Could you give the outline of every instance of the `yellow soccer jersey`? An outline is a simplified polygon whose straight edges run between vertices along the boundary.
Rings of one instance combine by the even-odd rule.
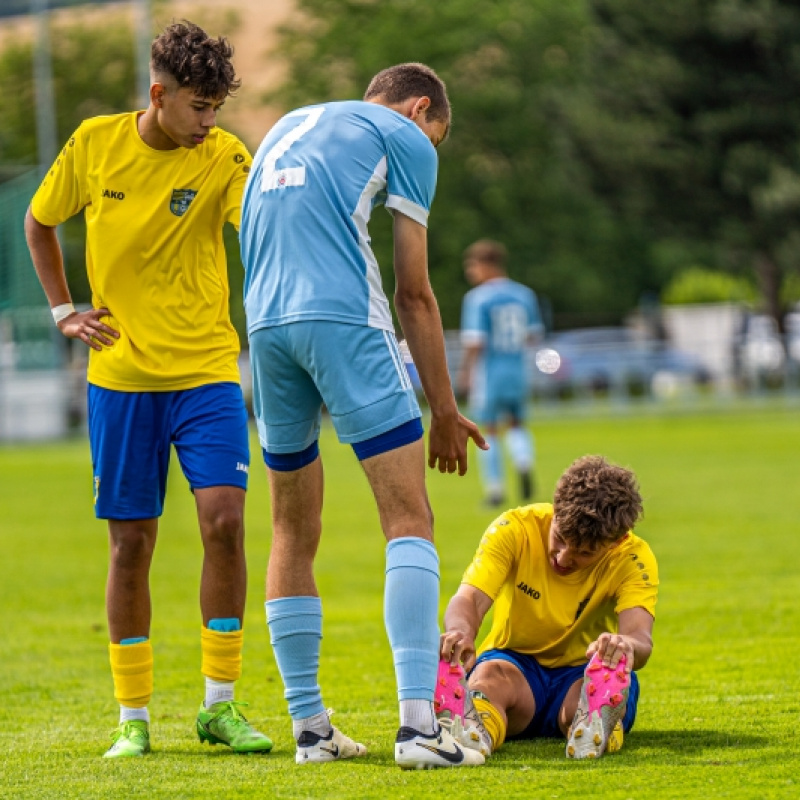
[[[79,127],[60,154],[30,203],[33,217],[44,226],[55,226],[84,209],[87,227],[86,262],[94,307],[107,307],[112,315],[104,321],[121,332],[120,338],[101,351],[90,350],[88,381],[104,388],[121,391],[165,391],[186,389],[214,382],[239,380],[237,360],[240,342],[229,318],[229,289],[222,233],[225,221],[239,226],[242,194],[252,159],[243,144],[235,137],[216,127],[199,147],[160,151],[148,147],[137,132],[138,112],[89,119]]]
[[[532,656],[544,667],[574,666],[585,662],[587,646],[603,632],[618,630],[618,612],[640,606],[654,616],[658,582],[657,564],[649,545],[631,532],[595,564],[567,576],[558,576],[548,564],[548,539],[553,510],[552,504],[535,504],[505,512],[489,526],[462,580],[487,594],[494,601],[492,628],[478,649],[506,648]]]

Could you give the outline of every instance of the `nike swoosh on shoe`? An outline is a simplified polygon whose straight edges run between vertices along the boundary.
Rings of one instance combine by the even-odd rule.
[[[434,746],[418,743],[419,746],[439,756],[452,764],[460,764],[464,759],[464,753],[457,745],[453,753]]]

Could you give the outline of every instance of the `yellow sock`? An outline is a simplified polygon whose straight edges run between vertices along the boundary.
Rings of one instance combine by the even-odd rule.
[[[505,740],[507,727],[499,711],[487,700],[473,695],[472,699],[476,709],[482,719],[484,726],[492,739],[492,753],[499,749]]]
[[[241,675],[243,636],[243,631],[220,632],[203,627],[201,633],[202,662],[201,671],[204,676],[220,682],[235,682]]]
[[[148,705],[153,691],[153,654],[150,640],[128,645],[109,643],[109,654],[114,687],[115,698],[120,705],[135,708],[142,708]]]

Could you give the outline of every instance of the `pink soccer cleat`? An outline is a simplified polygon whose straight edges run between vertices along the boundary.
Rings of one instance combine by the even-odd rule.
[[[606,668],[595,653],[586,668],[578,708],[569,730],[566,754],[569,759],[598,758],[606,752],[616,752],[621,748],[623,736],[621,722],[626,710],[631,677],[624,668],[626,662],[624,656],[615,669]]]
[[[437,715],[448,713],[451,718],[458,716],[463,717],[464,713],[465,699],[467,692],[464,668],[459,664],[453,666],[446,660],[440,660],[438,668],[437,680],[434,701],[434,710]]]
[[[492,740],[483,723],[481,715],[476,709],[468,688],[464,669],[460,664],[453,666],[446,660],[440,660],[438,670],[434,699],[434,708],[439,724],[448,731],[462,746],[479,752],[485,757],[491,754]]]

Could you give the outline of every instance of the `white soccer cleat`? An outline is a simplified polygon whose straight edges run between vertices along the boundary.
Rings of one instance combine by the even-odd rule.
[[[492,741],[473,705],[471,711],[471,716],[464,719],[460,716],[450,717],[446,711],[437,716],[440,725],[448,731],[456,741],[465,747],[480,753],[486,758],[492,754]]]
[[[395,760],[401,769],[427,769],[482,765],[486,762],[484,756],[476,750],[462,747],[447,730],[440,728],[438,732],[431,735],[425,735],[414,729],[404,726],[399,729],[395,745]]]
[[[322,736],[311,731],[303,731],[298,739],[295,759],[297,764],[314,763],[321,763],[364,756],[367,751],[365,746],[352,740],[333,726],[327,736]]]

